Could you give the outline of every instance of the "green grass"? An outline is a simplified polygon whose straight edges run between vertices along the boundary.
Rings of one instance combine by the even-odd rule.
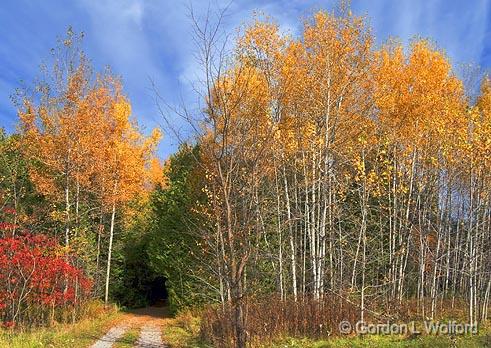
[[[132,328],[127,331],[113,346],[113,348],[133,348],[135,344],[139,337],[140,331],[138,328]]]
[[[171,348],[212,348],[199,340],[199,335],[200,319],[188,313],[178,315],[175,319],[168,319],[164,325],[162,335],[163,341]]]
[[[58,348],[79,348],[88,347],[104,334],[111,327],[114,322],[120,318],[122,314],[116,310],[101,313],[96,317],[84,319],[75,324],[59,324],[52,327],[35,329],[24,332],[15,332],[0,330],[0,347],[19,348],[39,348],[43,347]]]
[[[448,336],[423,336],[416,338],[407,338],[399,336],[382,336],[374,335],[359,337],[333,338],[329,340],[317,341],[305,339],[286,339],[272,345],[268,343],[267,347],[276,348],[369,348],[373,347],[382,348],[447,348],[451,347],[464,348],[480,348],[491,347],[491,336],[489,333],[472,336],[458,336],[454,339]]]

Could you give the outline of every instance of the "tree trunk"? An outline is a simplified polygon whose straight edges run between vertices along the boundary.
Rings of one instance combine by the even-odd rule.
[[[105,286],[105,290],[104,303],[107,308],[109,297],[110,272],[111,262],[112,252],[114,233],[115,217],[116,209],[116,205],[115,201],[113,202],[111,218],[110,232],[108,249],[107,264],[106,277]]]

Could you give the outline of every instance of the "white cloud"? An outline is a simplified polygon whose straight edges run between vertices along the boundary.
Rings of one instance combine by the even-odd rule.
[[[131,20],[138,24],[139,25],[141,25],[141,21],[144,13],[144,9],[143,5],[140,1],[136,1],[134,2],[127,7],[129,8],[124,9],[123,14]]]
[[[487,27],[487,18],[490,8],[490,1],[486,0],[453,1],[443,0],[424,1],[402,0],[395,2],[384,0],[377,1],[369,0],[360,0],[352,3],[358,13],[367,13],[370,18],[379,42],[383,42],[390,36],[400,37],[406,45],[413,37],[418,36],[431,39],[442,49],[446,51],[454,64],[478,62],[483,51]]]

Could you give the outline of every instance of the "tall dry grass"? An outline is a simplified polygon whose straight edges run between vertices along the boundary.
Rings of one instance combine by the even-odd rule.
[[[320,301],[309,298],[301,299],[296,302],[292,300],[282,300],[274,296],[260,299],[249,299],[245,301],[246,333],[248,342],[252,345],[259,343],[264,344],[283,337],[307,337],[315,339],[325,338],[338,334],[339,323],[345,319],[355,324],[359,319],[359,309],[353,304],[338,297],[326,297]],[[215,347],[234,347],[234,329],[232,319],[231,307],[212,306],[203,310],[200,330],[201,338]]]

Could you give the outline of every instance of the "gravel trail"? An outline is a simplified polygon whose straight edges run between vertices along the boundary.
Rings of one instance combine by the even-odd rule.
[[[90,347],[93,348],[111,348],[114,343],[120,338],[124,335],[125,332],[127,331],[128,327],[124,325],[119,325],[121,326],[116,326],[112,328],[102,337],[94,344]]]
[[[102,337],[93,344],[90,348],[109,348],[113,347],[113,344],[123,337],[126,332],[131,328],[135,328],[140,329],[140,334],[139,338],[135,344],[135,348],[164,348],[168,347],[162,342],[161,330],[165,320],[168,316],[166,307],[148,307],[132,311],[125,315],[123,322],[113,327]]]
[[[162,343],[161,332],[161,327],[154,324],[149,324],[142,327],[139,340],[138,339],[136,348],[165,348],[166,346]]]

